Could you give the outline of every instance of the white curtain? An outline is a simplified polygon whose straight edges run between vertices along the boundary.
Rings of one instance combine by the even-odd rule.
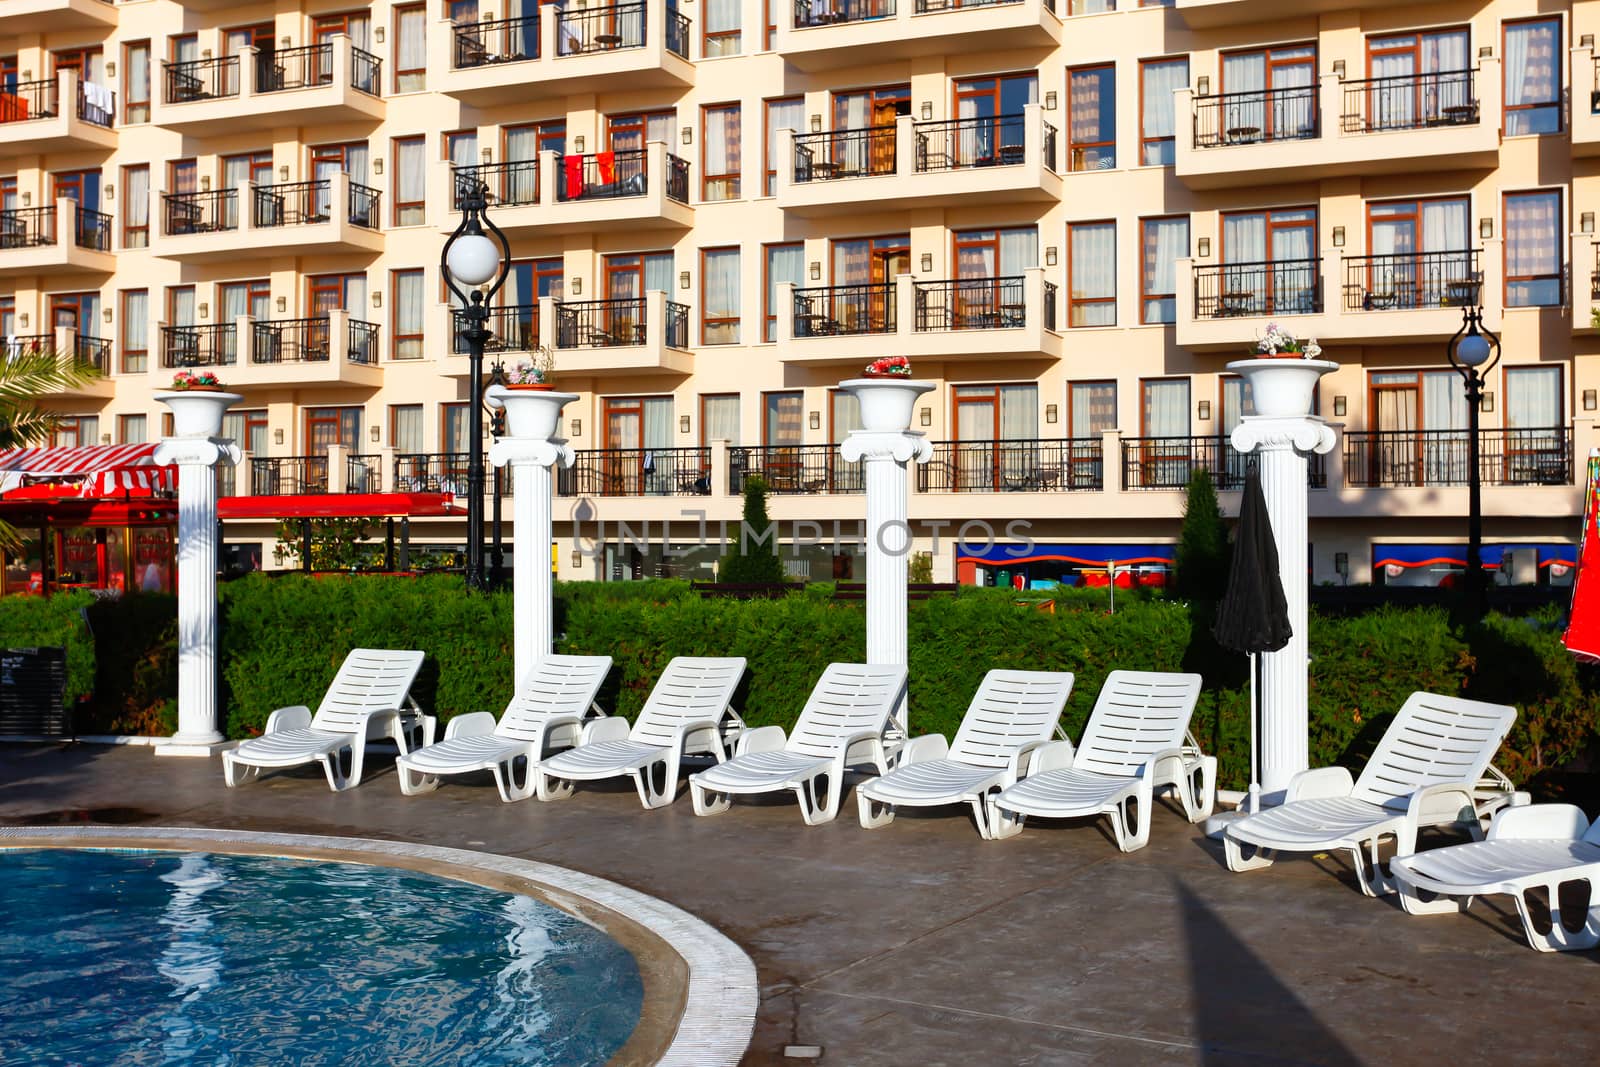
[[[1158,138],[1174,138],[1176,134],[1176,118],[1173,92],[1189,83],[1188,59],[1148,61],[1142,64],[1143,94],[1142,135],[1147,141]],[[1146,165],[1171,165],[1175,161],[1173,140],[1164,140],[1145,145],[1142,162]]]
[[[1541,23],[1507,25],[1504,35],[1505,61],[1504,89],[1506,106],[1521,105],[1534,96],[1543,79],[1538,72],[1529,69],[1529,48],[1531,40],[1541,30]]]
[[[669,294],[673,292],[673,257],[671,252],[649,254],[644,257],[644,290],[660,290]]]
[[[1003,230],[999,231],[999,272],[1002,277],[1020,276],[1024,270],[1038,266],[1037,241],[1037,232],[1034,227]]]
[[[708,36],[705,42],[704,55],[708,57],[739,54],[741,46],[740,31],[741,0],[705,0],[705,31]],[[728,34],[725,36],[711,37],[712,34]]]
[[[799,133],[804,132],[804,99],[787,99],[767,102],[767,145],[766,168],[774,173],[765,178],[765,195],[774,195],[775,173],[784,163],[779,158],[778,129],[789,129]]]
[[[249,284],[229,284],[222,286],[221,315],[219,322],[223,324],[232,324],[239,317],[249,313]]]
[[[193,326],[195,322],[195,293],[192,285],[169,289],[169,305],[172,315],[171,325],[180,326]]]
[[[732,318],[731,322],[705,323],[704,338],[706,344],[738,343],[740,338],[740,287],[739,250],[735,248],[705,252],[703,264],[704,320]]]
[[[1506,369],[1506,427],[1513,429],[1543,429],[1561,426],[1561,370],[1556,367],[1520,367]]]
[[[848,129],[853,130],[867,128],[869,124],[868,115],[868,98],[866,94],[855,93],[835,98],[836,120],[842,110],[843,121],[836,121],[836,130]]]
[[[999,438],[1003,440],[1030,440],[1038,438],[1038,386],[1031,385],[1009,385],[1000,387],[1000,417]]]
[[[852,432],[861,428],[860,406],[858,398],[853,394],[841,389],[830,390],[831,410],[831,432],[833,443],[841,442]]]
[[[1422,252],[1456,251],[1467,249],[1469,245],[1468,201],[1463,199],[1424,201],[1421,212],[1422,232]]]
[[[398,75],[396,84],[397,90],[402,92],[419,91],[425,88],[426,44],[426,10],[419,8],[399,10],[397,30],[398,42],[395,62],[398,70],[410,72]]]
[[[425,218],[426,149],[424,140],[408,140],[396,142],[396,199],[400,202],[410,204],[397,218],[399,225],[421,225]]]
[[[1071,326],[1116,325],[1116,285],[1115,224],[1071,225],[1071,273],[1070,288],[1072,303]],[[1101,301],[1085,303],[1079,301]]]
[[[677,116],[672,112],[647,115],[646,130],[646,141],[660,141],[669,145],[673,144],[673,134]]]
[[[423,452],[423,405],[396,405],[391,408],[391,437],[390,446],[398,452],[415,454]]]
[[[1423,430],[1466,430],[1468,415],[1465,393],[1460,377],[1453,371],[1427,373],[1423,375]]]
[[[1371,54],[1371,47],[1383,45],[1383,41],[1375,40],[1369,43],[1369,61],[1373,79],[1408,79],[1399,81],[1383,81],[1371,87],[1368,96],[1368,125],[1377,128],[1408,128],[1414,124],[1416,107],[1417,86],[1408,78],[1416,73],[1414,53],[1408,52],[1391,52],[1383,54]]]
[[[474,131],[457,134],[449,139],[450,161],[454,166],[470,166],[479,163],[478,134]],[[506,160],[520,159],[524,157],[513,154],[513,146],[521,143],[524,130],[516,127],[506,130]],[[525,131],[530,135],[529,141],[534,131],[530,130]]]
[[[1266,261],[1266,217],[1261,214],[1229,215],[1224,217],[1222,257],[1224,263],[1256,263]]]
[[[526,163],[537,160],[539,147],[538,128],[530,126],[509,128],[505,132],[505,162],[510,163]],[[537,166],[519,166],[510,168],[504,179],[504,195],[507,203],[524,204],[535,202],[537,196]],[[472,150],[476,156],[476,139]]]
[[[1175,300],[1176,284],[1176,260],[1188,255],[1189,239],[1189,219],[1184,217],[1144,220],[1144,290],[1143,321],[1147,323],[1175,323]]]
[[[670,447],[672,443],[673,421],[673,398],[669,397],[649,397],[642,400],[643,418],[643,438],[642,447],[648,450],[658,450]]]
[[[1166,379],[1144,382],[1144,435],[1148,437],[1185,437],[1190,435],[1189,408],[1190,383],[1187,379]]]
[[[1116,428],[1116,384],[1112,382],[1074,383],[1070,387],[1071,399],[1071,435],[1075,438],[1097,437],[1103,430]]]
[[[123,295],[123,311],[121,327],[121,343],[124,353],[130,350],[137,351],[148,350],[148,290],[137,290],[125,291]],[[124,370],[136,369],[125,366]]]
[[[706,200],[723,200],[736,198],[739,190],[741,112],[738,105],[703,109],[704,147],[704,174],[726,176],[713,182],[708,180],[704,190]]]
[[[702,401],[702,444],[716,440],[726,440],[736,445],[740,443],[740,395],[704,397]]]
[[[186,63],[196,61],[199,57],[199,49],[197,37],[191,35],[177,39],[174,43],[173,55],[175,63]]]
[[[797,287],[804,286],[804,247],[800,244],[767,246],[767,283],[766,300],[767,314],[775,317],[765,326],[765,340],[769,342],[775,341],[778,284],[787,282]]]
[[[1466,30],[1425,34],[1421,39],[1422,71],[1428,73],[1465,71],[1469,66],[1469,38]]]
[[[419,270],[396,273],[395,298],[396,305],[394,330],[398,334],[420,337],[424,331],[424,273]],[[405,341],[395,350],[396,359],[418,359],[423,357],[423,342],[419,339]]]
[[[137,105],[142,109],[136,121],[149,121],[150,82],[150,51],[147,43],[136,46],[130,46],[126,51],[126,87],[127,103]],[[128,121],[136,120],[130,115]]]
[[[1265,129],[1266,123],[1265,95],[1262,91],[1266,88],[1266,59],[1262,53],[1224,55],[1221,90],[1227,97],[1219,123],[1220,129],[1210,132],[1220,135],[1231,129]],[[1251,94],[1242,97],[1235,94]]]
[[[125,226],[136,227],[147,227],[149,223],[149,170],[147,166],[127,168],[124,173],[124,181],[123,200],[126,213]],[[148,242],[147,234],[144,241]]]
[[[146,443],[148,435],[147,422],[147,416],[140,414],[134,415],[125,415],[120,418],[121,444],[135,444]]]

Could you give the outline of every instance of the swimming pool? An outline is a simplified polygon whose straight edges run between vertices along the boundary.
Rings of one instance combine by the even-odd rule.
[[[536,898],[391,867],[227,854],[42,849],[0,852],[4,904],[0,933],[0,1063],[104,1063],[579,1064],[604,1063],[625,1044],[640,1018],[644,987],[634,955],[603,931]]]

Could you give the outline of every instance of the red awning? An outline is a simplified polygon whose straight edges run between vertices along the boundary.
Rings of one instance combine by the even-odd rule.
[[[225,497],[218,500],[218,514],[220,519],[363,518],[445,516],[460,513],[452,510],[453,500],[451,494],[431,493],[332,493],[267,496]]]
[[[0,453],[0,495],[18,489],[32,482],[75,482],[77,495],[85,497],[110,497],[120,494],[148,496],[161,491],[175,491],[177,486],[176,468],[169,466],[156,466],[154,460],[155,443],[137,444],[30,448]]]

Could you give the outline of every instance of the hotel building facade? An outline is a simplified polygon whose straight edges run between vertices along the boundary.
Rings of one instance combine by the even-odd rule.
[[[1315,582],[1437,583],[1465,551],[1468,445],[1463,384],[1446,362],[1446,343],[1475,303],[1503,346],[1480,414],[1486,541],[1504,582],[1569,581],[1600,386],[1600,87],[1594,50],[1600,3],[1202,0],[741,0],[314,2],[4,0],[0,15],[0,335],[99,365],[103,378],[43,402],[62,416],[57,445],[155,441],[163,430],[157,392],[183,367],[209,367],[245,398],[228,421],[247,458],[222,487],[237,496],[466,490],[468,371],[437,264],[460,176],[485,181],[515,261],[494,317],[491,362],[552,348],[577,465],[558,479],[556,564],[562,578],[708,577],[748,474],[765,475],[784,541],[818,542],[792,558],[796,573],[847,576],[864,507],[860,473],[836,454],[855,412],[836,386],[878,355],[904,354],[935,388],[913,424],[937,443],[913,479],[912,524],[939,580],[1048,583],[1116,558],[1158,570],[1176,538],[1189,471],[1211,470],[1230,512],[1249,461],[1226,443],[1250,398],[1227,370],[1275,322],[1340,364],[1319,387],[1317,412],[1340,428],[1337,450],[1311,463],[1309,562]],[[462,544],[463,519],[411,519],[413,548]],[[272,522],[239,520],[226,533],[274,566]]]

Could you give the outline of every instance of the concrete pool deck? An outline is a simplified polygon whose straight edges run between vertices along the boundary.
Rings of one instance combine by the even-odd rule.
[[[1494,900],[1463,916],[1410,917],[1389,901],[1365,899],[1337,861],[1287,861],[1267,871],[1230,874],[1219,849],[1165,805],[1155,813],[1150,847],[1123,856],[1100,829],[1081,823],[1032,826],[1017,840],[984,843],[963,813],[902,817],[886,830],[861,830],[850,797],[835,824],[807,829],[790,800],[737,803],[728,815],[696,819],[685,796],[667,810],[644,812],[629,784],[588,788],[566,802],[501,804],[486,775],[413,798],[402,797],[386,757],[358,789],[335,796],[317,771],[296,772],[227,790],[217,760],[156,759],[149,749],[77,745],[0,745],[0,823],[190,826],[375,838],[481,850],[573,868],[663,899],[705,920],[738,943],[756,962],[762,997],[747,1064],[945,1065],[1208,1064],[1550,1064],[1584,1062],[1600,1054],[1600,953],[1542,954],[1526,948],[1517,919]],[[790,1045],[821,1045],[821,1061],[784,1058]]]

